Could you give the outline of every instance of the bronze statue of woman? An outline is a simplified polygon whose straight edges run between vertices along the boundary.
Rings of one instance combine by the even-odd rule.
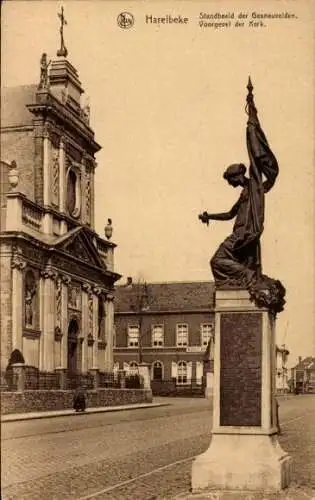
[[[247,288],[258,305],[269,306],[277,312],[283,308],[285,290],[279,281],[273,280],[262,274],[260,244],[260,238],[263,231],[264,221],[264,196],[272,188],[278,175],[279,170],[277,161],[269,146],[268,142],[258,120],[257,111],[253,98],[253,86],[249,78],[246,110],[248,115],[247,130],[247,147],[250,161],[249,176],[245,177],[246,167],[242,163],[230,165],[225,171],[223,176],[232,187],[242,187],[240,197],[233,207],[228,212],[211,214],[206,211],[199,215],[199,219],[204,223],[208,224],[210,220],[229,220],[236,218],[232,234],[226,238],[210,260],[210,264],[217,288],[228,287],[238,287]]]

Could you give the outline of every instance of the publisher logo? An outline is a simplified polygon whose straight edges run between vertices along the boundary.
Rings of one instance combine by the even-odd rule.
[[[131,28],[134,24],[134,18],[132,14],[127,12],[123,12],[119,14],[117,18],[117,23],[119,27],[123,29],[127,29]]]

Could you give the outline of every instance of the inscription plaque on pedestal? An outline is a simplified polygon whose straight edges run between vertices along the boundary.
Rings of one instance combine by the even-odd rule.
[[[261,393],[262,323],[262,313],[222,313],[220,321],[220,404],[220,426],[261,426]]]

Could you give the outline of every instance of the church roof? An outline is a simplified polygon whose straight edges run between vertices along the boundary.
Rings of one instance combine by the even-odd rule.
[[[13,87],[6,87],[1,90],[1,128],[10,127],[32,125],[33,116],[26,106],[27,104],[31,104],[35,102],[35,95],[38,87],[34,84],[32,85],[24,85]]]
[[[149,298],[150,305],[149,312],[153,312],[192,311],[197,312],[203,310],[208,310],[210,311],[214,309],[214,282],[198,281],[193,282],[174,282],[152,283],[147,283],[147,291]],[[132,312],[132,306],[135,300],[141,291],[142,284],[137,283],[130,285],[117,285],[115,289],[115,313],[123,313]]]

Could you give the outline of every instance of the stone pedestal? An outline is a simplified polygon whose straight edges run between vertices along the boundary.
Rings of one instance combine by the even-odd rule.
[[[126,386],[126,372],[124,370],[120,370],[118,373],[119,382],[120,386],[120,388],[124,389]]]
[[[23,392],[25,388],[25,364],[21,363],[16,363],[11,365],[12,371],[12,378],[14,382],[14,385],[16,385],[16,390],[19,392]]]
[[[95,368],[91,369],[90,368],[89,372],[93,377],[93,388],[96,389],[99,387],[99,370]]]
[[[213,414],[212,440],[207,451],[196,458],[192,467],[192,492],[210,490],[266,491],[274,492],[288,486],[290,481],[291,459],[287,453],[282,450],[278,441],[276,421],[276,410],[274,394],[275,388],[275,320],[266,309],[259,309],[251,302],[247,290],[221,290],[216,292],[216,303]]]
[[[58,367],[54,369],[56,370],[54,371],[58,374],[59,378],[59,386],[60,390],[64,390],[67,389],[67,369]]]

